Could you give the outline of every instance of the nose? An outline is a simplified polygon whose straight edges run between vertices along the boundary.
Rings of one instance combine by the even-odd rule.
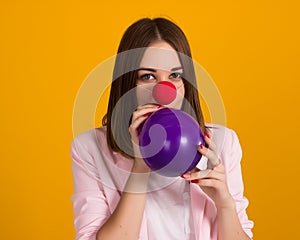
[[[176,97],[177,91],[175,86],[172,82],[168,81],[159,81],[153,88],[152,93],[153,97],[158,103],[163,105],[167,105],[174,101]]]

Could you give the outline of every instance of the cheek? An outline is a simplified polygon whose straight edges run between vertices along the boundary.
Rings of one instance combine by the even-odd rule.
[[[139,105],[143,105],[151,103],[157,103],[154,99],[152,93],[153,87],[156,85],[154,84],[149,84],[145,85],[140,85],[136,87],[136,91],[137,103]],[[183,86],[178,89],[177,90],[176,98],[175,99],[171,104],[167,105],[166,106],[178,109],[180,109],[182,104],[185,92],[185,90]]]
[[[181,87],[177,90],[177,94],[181,95],[182,99],[183,98],[185,94],[185,90],[183,85],[182,87]]]
[[[153,102],[152,91],[153,86],[138,86],[136,87],[136,91],[137,101],[138,105],[142,105]]]
[[[184,87],[180,87],[182,88],[177,89],[177,94],[175,100],[170,104],[166,106],[177,109],[180,109],[182,105],[184,97],[185,92]]]

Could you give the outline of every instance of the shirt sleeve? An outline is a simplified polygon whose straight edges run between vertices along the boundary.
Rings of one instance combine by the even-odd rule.
[[[93,157],[84,146],[83,147],[75,137],[72,143],[70,154],[72,158],[72,168],[74,187],[74,193],[71,198],[75,217],[74,220],[74,224],[76,232],[76,240],[95,240],[98,229],[102,226],[110,214],[103,187],[100,181],[98,181],[96,176],[97,172],[95,166]]]
[[[253,237],[252,229],[254,225],[253,221],[249,220],[246,211],[246,207],[247,209],[249,203],[248,199],[244,195],[244,186],[242,176],[241,166],[242,150],[240,145],[239,140],[236,134],[233,130],[229,130],[229,135],[227,144],[229,145],[229,149],[231,149],[229,157],[230,160],[228,165],[227,174],[227,181],[229,189],[235,201],[236,205],[237,212],[243,229],[248,236],[252,239]]]

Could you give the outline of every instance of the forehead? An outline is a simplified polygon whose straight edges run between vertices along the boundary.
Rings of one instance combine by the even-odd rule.
[[[170,49],[153,47],[146,47],[140,65],[141,68],[150,68],[164,70],[168,71],[174,68],[180,67],[181,65],[178,55],[178,54],[174,49]]]

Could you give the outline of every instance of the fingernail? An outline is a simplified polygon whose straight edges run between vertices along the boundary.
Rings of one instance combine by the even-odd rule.
[[[190,177],[190,175],[186,173],[184,174],[182,174],[181,177],[185,179]]]
[[[150,112],[143,115],[144,117],[148,117],[151,113]]]
[[[199,183],[199,180],[197,179],[193,180],[190,181],[193,183]]]
[[[210,136],[208,132],[205,132],[205,134],[209,139],[210,137]]]
[[[163,106],[159,105],[157,107],[158,109],[162,107]]]
[[[203,145],[201,143],[199,147],[201,148],[199,149],[203,149]]]

